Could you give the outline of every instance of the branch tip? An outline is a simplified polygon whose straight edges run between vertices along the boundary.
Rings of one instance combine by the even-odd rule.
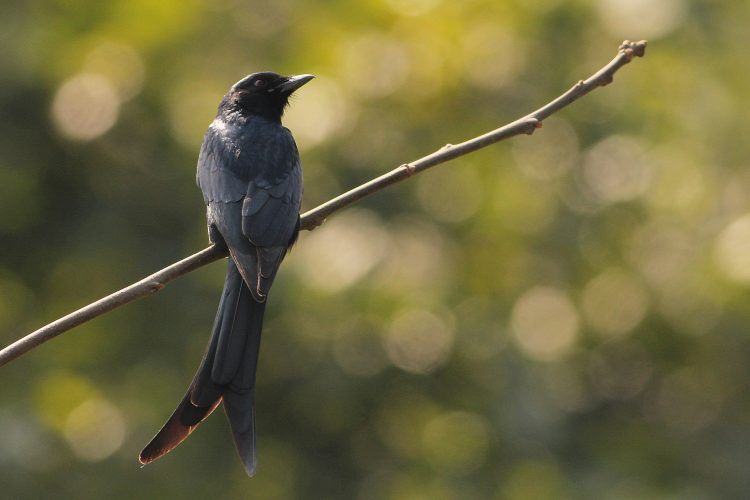
[[[629,40],[624,40],[620,46],[618,50],[624,54],[629,62],[633,56],[640,57],[644,57],[646,48],[648,43],[647,40],[643,40],[636,42],[632,42]]]
[[[644,57],[648,42],[646,41],[648,40],[642,40],[638,42],[637,42],[633,50],[634,50],[634,54],[638,57]]]

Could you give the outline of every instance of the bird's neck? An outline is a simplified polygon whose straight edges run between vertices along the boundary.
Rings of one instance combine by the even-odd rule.
[[[212,123],[212,127],[219,131],[223,134],[228,135],[240,134],[246,129],[255,125],[265,124],[266,126],[273,125],[281,127],[281,121],[274,121],[258,115],[235,112],[228,112],[222,109]]]
[[[284,105],[280,104],[278,106],[265,104],[261,105],[251,102],[244,102],[239,99],[229,97],[225,97],[219,108],[219,115],[228,123],[243,124],[255,117],[261,118],[276,124],[281,124],[281,119],[284,109]]]

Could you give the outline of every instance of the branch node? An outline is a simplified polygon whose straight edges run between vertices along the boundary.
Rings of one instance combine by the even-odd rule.
[[[527,117],[519,121],[521,129],[521,133],[524,133],[528,135],[532,135],[537,129],[542,128],[542,121],[537,118],[533,117]]]
[[[300,231],[306,230],[311,231],[322,225],[326,222],[326,217],[318,216],[320,215],[312,215],[302,216],[300,220]]]
[[[413,165],[409,163],[405,163],[400,166],[405,170],[406,174],[410,177],[416,173],[416,169]]]
[[[526,129],[525,132],[527,135],[532,135],[535,131],[543,126],[541,121],[535,118],[531,118],[527,123]]]

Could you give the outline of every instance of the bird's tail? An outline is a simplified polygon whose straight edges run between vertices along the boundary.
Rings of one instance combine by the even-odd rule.
[[[255,301],[232,259],[230,258],[224,287],[213,328],[212,335],[200,366],[182,401],[162,428],[140,454],[140,462],[145,465],[161,457],[173,449],[187,437],[222,401],[232,429],[235,443],[248,475],[254,475],[256,463],[255,440],[255,376],[265,303]]]

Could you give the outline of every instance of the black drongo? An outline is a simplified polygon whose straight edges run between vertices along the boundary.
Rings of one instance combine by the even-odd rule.
[[[303,182],[298,150],[290,131],[281,125],[281,117],[292,93],[313,78],[311,74],[288,77],[269,72],[250,74],[232,86],[219,105],[217,116],[207,130],[198,159],[197,178],[207,209],[209,240],[229,251],[228,269],[210,340],[199,368],[183,399],[167,422],[140,454],[140,463],[147,464],[169,452],[188,436],[222,401],[233,433],[235,443],[248,475],[253,475],[256,467],[255,434],[255,379],[263,316],[268,293],[281,261],[296,239],[299,229],[299,215]]]

